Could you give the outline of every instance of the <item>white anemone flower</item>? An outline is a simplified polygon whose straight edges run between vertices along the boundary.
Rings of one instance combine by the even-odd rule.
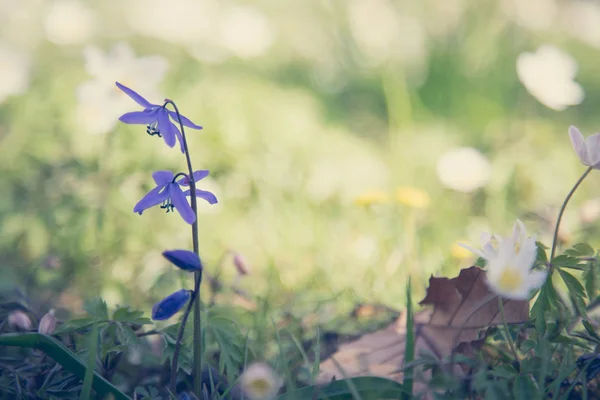
[[[492,168],[490,163],[486,157],[475,148],[467,147],[453,148],[441,156],[437,164],[437,175],[442,184],[446,187],[464,193],[470,193],[485,186],[489,183]]]
[[[75,45],[87,42],[93,34],[96,27],[96,20],[93,11],[82,2],[77,0],[57,0],[51,4],[45,16],[44,25],[47,39],[52,42],[59,45]]]
[[[534,53],[524,52],[518,56],[516,66],[518,77],[529,93],[544,105],[559,112],[570,106],[580,104],[584,98],[584,90],[578,83],[573,80],[576,74],[578,66],[576,60],[569,54],[552,45],[543,45]]]
[[[527,236],[525,227],[521,221],[517,220],[514,226],[512,235],[506,239],[496,235],[482,235],[483,250],[474,249],[469,246],[463,246],[486,260],[487,264],[487,284],[497,294],[502,297],[517,300],[527,300],[531,292],[540,288],[546,280],[547,272],[534,270],[532,268],[537,256],[537,247],[535,239]]]
[[[583,164],[589,167],[593,167],[595,169],[600,169],[600,133],[596,133],[586,138],[582,134],[574,125],[569,128],[569,134],[572,145],[580,160]]]
[[[264,363],[256,363],[249,366],[244,372],[240,378],[240,385],[245,395],[251,400],[267,400],[272,399],[276,395],[283,383],[280,377],[278,377],[270,366]]]

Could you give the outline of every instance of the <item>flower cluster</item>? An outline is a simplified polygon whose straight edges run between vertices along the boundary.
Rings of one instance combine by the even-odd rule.
[[[182,172],[176,173],[164,170],[159,170],[151,173],[156,186],[145,195],[134,207],[133,211],[141,215],[147,209],[157,205],[168,212],[176,210],[185,222],[192,225],[195,230],[197,217],[196,212],[188,202],[187,197],[192,196],[203,199],[210,204],[217,204],[217,198],[213,193],[195,188],[195,184],[209,175],[209,170],[200,170],[192,172],[190,160],[184,131],[184,127],[195,129],[203,128],[179,113],[171,100],[165,100],[164,104],[153,104],[133,90],[116,81],[116,86],[144,109],[126,113],[118,119],[122,122],[130,124],[142,124],[147,125],[146,131],[149,135],[161,137],[169,147],[173,148],[178,141],[181,152],[185,154],[188,162],[189,170],[188,174]],[[181,289],[166,297],[153,306],[151,317],[155,320],[165,320],[171,317],[183,308],[194,296],[194,291]],[[186,250],[163,251],[163,256],[176,266],[185,271],[202,272],[202,265],[197,253]],[[167,105],[175,107],[175,111],[168,110]],[[173,121],[180,124],[181,130],[177,127]]]

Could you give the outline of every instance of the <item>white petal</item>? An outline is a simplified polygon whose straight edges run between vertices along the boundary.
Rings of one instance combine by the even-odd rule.
[[[515,258],[515,267],[526,271],[530,270],[537,257],[537,246],[534,238],[527,238],[522,244],[519,252]]]
[[[569,128],[569,134],[572,145],[580,160],[583,164],[589,166],[590,164],[588,156],[588,152],[586,143],[582,134],[574,125]]]
[[[585,141],[587,149],[587,153],[588,159],[590,163],[589,166],[595,166],[600,163],[600,133],[597,133],[588,137],[587,137]]]
[[[536,290],[540,288],[545,282],[548,274],[547,271],[541,271],[533,270],[533,272],[532,270],[527,278],[527,285],[530,290]]]
[[[485,259],[487,259],[487,257],[485,253],[478,250],[468,245],[461,243],[456,243],[460,246],[468,250],[481,257]]]

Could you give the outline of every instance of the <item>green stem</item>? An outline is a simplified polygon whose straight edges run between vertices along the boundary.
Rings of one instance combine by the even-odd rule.
[[[574,193],[582,182],[593,169],[593,167],[589,167],[578,180],[568,194],[565,199],[561,207],[558,215],[554,233],[553,239],[550,256],[550,263],[551,263],[555,255],[558,239],[558,234],[561,221],[563,215],[567,205]]]
[[[172,363],[171,380],[171,390],[176,394],[176,385],[177,365],[180,348],[184,330],[187,319],[190,313],[191,306],[193,303],[194,317],[193,346],[193,372],[194,392],[199,399],[202,395],[201,390],[202,384],[201,380],[203,348],[202,349],[201,315],[200,284],[202,280],[202,270],[194,272],[194,292],[182,320],[178,336],[179,340],[175,342],[175,346]],[[181,132],[185,156],[189,174],[190,197],[191,207],[197,218],[192,225],[192,232],[193,250],[199,257],[198,221],[197,212],[197,200],[195,194],[196,189],[195,182],[193,175],[193,170],[184,128],[179,111],[175,103],[170,100],[166,100],[165,105],[170,104],[176,112]]]
[[[510,333],[508,325],[505,316],[503,301],[502,297],[498,297],[498,304],[501,317],[504,328],[504,335],[505,339],[508,343],[512,354],[517,364],[520,364],[520,360],[518,356],[514,342]]]
[[[79,379],[84,380],[87,368],[70,350],[51,336],[35,333],[23,333],[21,334],[9,333],[0,335],[0,346],[10,346],[26,348],[34,348],[42,351]],[[103,377],[95,372],[93,372],[92,388],[103,398],[110,394],[117,400],[130,400],[132,399],[119,390]]]

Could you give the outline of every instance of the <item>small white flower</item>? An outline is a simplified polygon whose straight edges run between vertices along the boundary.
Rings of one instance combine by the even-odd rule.
[[[584,139],[582,133],[574,126],[569,127],[569,134],[572,145],[580,160],[584,165],[598,169],[600,169],[600,133],[596,133]]]
[[[275,396],[282,385],[282,380],[274,372],[270,366],[264,363],[256,363],[249,366],[240,377],[241,387],[246,396],[247,395],[250,400],[266,400],[271,399]]]
[[[577,63],[571,55],[551,45],[543,45],[534,53],[525,52],[518,56],[516,65],[518,78],[530,94],[547,107],[559,111],[564,110],[569,106],[576,105],[582,102],[584,97],[584,92],[581,86],[573,80],[577,71]]]
[[[440,158],[437,164],[437,175],[443,185],[451,189],[465,193],[469,193],[486,185],[489,181],[491,173],[491,166],[487,158],[476,149],[468,147],[461,147],[449,151]]]
[[[50,42],[60,45],[72,45],[84,43],[91,37],[95,28],[95,17],[91,10],[80,1],[76,0],[58,0],[53,2],[45,16],[44,25],[46,36]]]
[[[461,245],[487,260],[487,284],[494,292],[503,297],[518,300],[527,300],[531,292],[540,288],[546,280],[547,271],[537,271],[531,269],[537,257],[537,247],[535,239],[527,236],[525,227],[521,221],[517,220],[514,226],[512,235],[506,239],[496,235],[488,235],[482,236],[483,246],[483,251],[473,249],[469,246]]]

